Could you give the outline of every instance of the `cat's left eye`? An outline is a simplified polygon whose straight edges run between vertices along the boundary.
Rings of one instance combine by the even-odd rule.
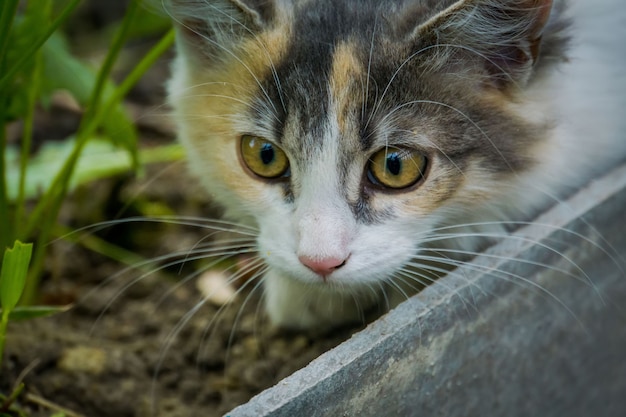
[[[373,184],[392,189],[402,189],[407,188],[419,182],[425,175],[427,164],[427,159],[425,155],[419,151],[402,148],[391,147],[387,147],[378,151],[370,158],[367,170],[368,178]]]
[[[274,144],[260,137],[249,135],[244,135],[241,139],[241,157],[246,166],[255,174],[263,178],[273,179],[285,176],[288,172],[289,168],[289,161],[284,151]]]

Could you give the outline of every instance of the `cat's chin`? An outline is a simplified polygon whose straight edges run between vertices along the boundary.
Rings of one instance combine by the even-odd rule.
[[[372,310],[378,310],[380,301],[380,293],[375,286],[341,286],[321,282],[317,283],[305,282],[285,275],[274,269],[269,269],[264,276],[265,296],[265,308],[272,325],[286,329],[296,330],[327,329],[353,323],[363,323]]]

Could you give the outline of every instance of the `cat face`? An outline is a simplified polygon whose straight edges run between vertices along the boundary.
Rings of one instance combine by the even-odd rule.
[[[437,229],[480,221],[486,213],[499,210],[494,201],[508,191],[518,174],[535,165],[534,155],[543,144],[550,120],[546,117],[527,118],[520,113],[524,85],[532,81],[539,34],[546,24],[550,2],[528,1],[513,8],[504,1],[430,2],[420,1],[360,2],[319,0],[298,2],[171,1],[172,13],[179,26],[179,54],[170,88],[172,102],[192,168],[230,217],[258,227],[258,252],[269,269],[268,278],[291,284],[267,284],[268,311],[277,323],[307,326],[316,319],[290,322],[293,307],[283,308],[274,304],[289,304],[286,287],[296,285],[308,292],[311,311],[319,316],[333,316],[332,308],[318,300],[325,295],[353,300],[363,309],[371,302],[358,294],[383,292],[390,279],[408,277],[408,266],[422,248],[450,248],[451,242],[428,243]],[[477,25],[503,27],[489,34],[491,43],[477,38]],[[409,287],[419,288],[437,269],[422,274],[413,272]],[[513,13],[520,15],[515,25],[503,21]],[[331,319],[340,322],[351,314]]]

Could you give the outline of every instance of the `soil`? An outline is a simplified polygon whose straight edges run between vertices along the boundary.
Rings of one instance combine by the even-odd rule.
[[[144,176],[126,175],[95,182],[74,191],[64,206],[59,223],[75,233],[51,243],[41,286],[40,304],[72,305],[72,309],[51,317],[10,323],[0,375],[0,393],[7,394],[21,381],[26,387],[14,404],[23,414],[13,411],[7,414],[34,417],[51,416],[60,411],[66,416],[120,417],[221,415],[304,366],[319,355],[348,338],[359,327],[340,329],[331,334],[307,334],[283,332],[269,326],[259,305],[260,291],[247,284],[233,302],[224,305],[203,301],[194,273],[207,265],[207,260],[186,261],[168,268],[164,259],[156,262],[157,270],[147,273],[138,268],[132,268],[90,250],[94,238],[109,242],[145,259],[155,259],[177,252],[184,253],[206,239],[207,232],[197,227],[185,227],[159,222],[126,221],[99,228],[80,229],[102,221],[129,218],[155,213],[213,218],[220,215],[193,180],[187,176],[184,163],[149,166]],[[152,69],[130,95],[127,104],[137,121],[143,147],[173,142],[175,134],[162,106],[164,99],[163,84],[168,75],[170,54]],[[37,117],[36,148],[42,141],[63,138],[77,126],[80,116],[76,110],[59,99]]]
[[[333,334],[321,335],[282,332],[271,328],[258,308],[258,294],[247,292],[222,308],[210,303],[203,303],[192,279],[185,282],[185,274],[177,276],[163,272],[149,276],[125,288],[143,274],[135,270],[116,276],[123,267],[79,246],[60,242],[53,249],[51,262],[60,264],[58,278],[45,281],[42,294],[45,299],[76,303],[70,311],[48,318],[17,322],[10,325],[0,381],[0,392],[9,392],[11,385],[23,380],[26,389],[17,403],[28,417],[51,416],[54,410],[66,410],[66,416],[216,416],[221,415],[287,376],[348,337],[354,329],[344,329]],[[182,232],[156,233],[159,240],[190,239]]]

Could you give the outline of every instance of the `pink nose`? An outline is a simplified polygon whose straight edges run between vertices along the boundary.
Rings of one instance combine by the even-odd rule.
[[[318,259],[319,258],[312,258],[305,256],[300,256],[299,259],[302,264],[314,272],[320,275],[325,276],[329,275],[335,270],[343,266],[348,258],[343,259],[331,257]]]

